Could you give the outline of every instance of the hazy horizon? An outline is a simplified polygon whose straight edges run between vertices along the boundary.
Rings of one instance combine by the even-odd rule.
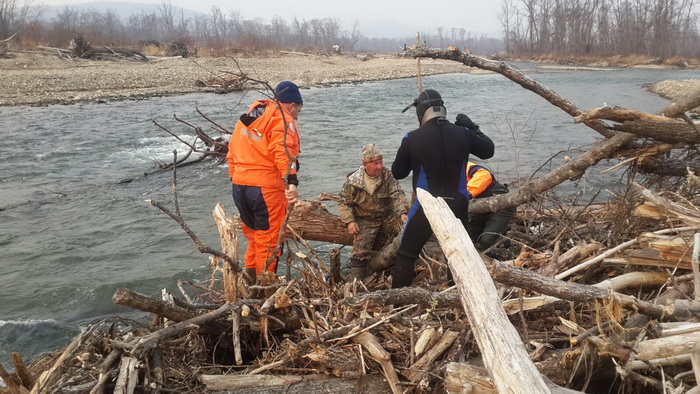
[[[217,0],[196,1],[192,0],[170,0],[170,4],[197,13],[209,14],[213,6],[217,6],[225,13],[237,10],[244,19],[261,19],[268,23],[273,17],[280,16],[288,21],[294,17],[307,20],[318,18],[338,18],[348,30],[357,19],[359,30],[367,37],[394,38],[415,36],[418,31],[426,33],[437,34],[438,28],[443,27],[443,34],[447,35],[452,28],[463,29],[475,36],[483,35],[498,38],[502,35],[497,13],[499,6],[490,2],[479,2],[475,0],[466,0],[460,3],[439,0],[428,3],[411,0],[400,2],[370,2],[366,0],[359,0],[350,3],[332,4],[315,0],[300,0],[295,3],[277,0],[269,0],[263,9],[255,4],[243,2],[233,5]],[[40,0],[34,4],[55,7],[78,5],[82,7],[110,3],[119,3],[130,9],[129,4],[150,8],[160,6],[161,2],[130,0],[108,1],[82,0]]]

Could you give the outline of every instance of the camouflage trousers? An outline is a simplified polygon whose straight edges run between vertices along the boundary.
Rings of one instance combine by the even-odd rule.
[[[402,224],[399,217],[392,216],[384,219],[373,219],[357,218],[355,220],[359,227],[359,234],[355,235],[353,243],[353,248],[351,256],[353,260],[367,262],[371,257],[372,251],[378,251],[395,237],[400,232]]]

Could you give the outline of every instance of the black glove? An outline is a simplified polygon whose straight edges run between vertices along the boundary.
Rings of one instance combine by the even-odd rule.
[[[457,115],[455,125],[456,125],[468,128],[476,131],[480,130],[478,124],[474,123],[466,114],[461,113]]]

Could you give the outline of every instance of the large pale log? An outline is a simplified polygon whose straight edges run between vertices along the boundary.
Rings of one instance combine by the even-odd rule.
[[[436,236],[448,259],[448,263],[460,292],[461,300],[482,355],[486,367],[493,378],[495,386],[500,393],[520,393],[524,387],[531,393],[551,393],[537,369],[530,359],[517,332],[504,312],[494,284],[461,222],[456,219],[444,200],[435,198],[422,189],[417,189],[417,195]]]

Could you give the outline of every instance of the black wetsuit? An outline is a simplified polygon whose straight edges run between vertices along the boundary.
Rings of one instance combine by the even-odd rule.
[[[470,129],[452,124],[443,117],[438,117],[430,120],[417,129],[410,132],[404,137],[392,165],[392,173],[396,179],[404,179],[413,171],[413,189],[422,188],[437,197],[443,197],[455,215],[466,226],[468,219],[468,205],[469,199],[466,186],[466,168],[470,153],[482,159],[492,158],[494,151],[494,145],[491,139],[478,130]],[[393,275],[392,288],[411,286],[414,275],[414,263],[423,247],[432,234],[432,229],[417,199],[415,199],[410,209],[406,226],[397,255]]]

